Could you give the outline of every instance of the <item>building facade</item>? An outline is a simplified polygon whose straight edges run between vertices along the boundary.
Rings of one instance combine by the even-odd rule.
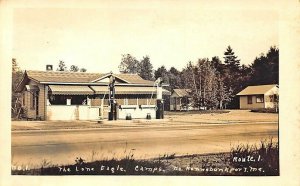
[[[195,109],[192,107],[191,106],[191,101],[190,90],[188,89],[174,89],[173,92],[170,97],[170,110],[173,111],[191,110]]]
[[[117,104],[118,116],[119,119],[124,119],[129,115],[133,118],[144,118],[148,115],[155,119],[156,103],[156,87],[154,82],[143,79],[136,74],[115,74],[109,73],[105,74],[97,73],[75,72],[45,71],[25,71],[23,78],[18,86],[16,91],[22,94],[22,105],[26,112],[26,118],[45,120],[95,120],[107,118],[109,109],[109,77],[115,76],[115,99]],[[163,95],[171,95],[168,91],[163,88]]]
[[[237,94],[238,97],[239,95],[240,103],[240,109],[251,109],[272,108],[278,108],[279,93],[279,89],[278,85],[273,84],[271,85],[270,85],[249,86]]]

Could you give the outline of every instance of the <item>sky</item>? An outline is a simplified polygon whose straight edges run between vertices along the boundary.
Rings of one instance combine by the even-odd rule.
[[[163,65],[169,68],[173,66],[180,70],[185,67],[188,61],[194,62],[201,58],[210,58],[217,55],[223,60],[225,50],[229,44],[243,64],[251,64],[257,55],[267,52],[271,46],[278,45],[278,13],[275,5],[270,1],[252,3],[240,1],[227,1],[223,3],[213,1],[209,3],[200,1],[154,1],[150,2],[144,1],[99,1],[102,3],[73,6],[47,6],[31,8],[15,8],[13,12],[12,37],[12,53],[22,70],[45,70],[46,64],[52,64],[56,70],[60,60],[64,61],[67,66],[76,65],[82,68],[86,68],[88,72],[118,72],[118,66],[121,60],[122,54],[130,54],[139,60],[148,55],[155,69]]]

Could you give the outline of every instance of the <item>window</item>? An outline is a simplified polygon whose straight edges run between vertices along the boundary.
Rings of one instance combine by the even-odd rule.
[[[25,95],[26,95],[24,91],[23,93],[23,97],[22,95],[23,99],[23,106],[25,106]]]
[[[49,96],[49,101],[51,105],[67,105],[67,99],[71,99],[71,105],[87,105],[87,96],[85,95],[71,95],[73,96],[65,95],[53,95]]]
[[[87,105],[87,96],[79,95],[75,95],[71,97],[71,105]]]
[[[128,101],[129,103],[128,99],[129,98],[124,98],[124,105],[128,105]]]
[[[34,93],[30,93],[30,104],[31,102],[30,107],[31,109],[35,109],[36,99],[34,98],[36,98]]]
[[[66,98],[67,100],[66,96],[60,95],[50,95],[49,97],[49,101],[51,105],[66,105]]]
[[[264,101],[264,96],[262,95],[258,95],[260,96],[256,96],[256,103],[263,103]]]
[[[252,96],[247,96],[247,98],[248,104],[252,104]]]
[[[275,95],[270,95],[269,98],[270,98],[270,102],[278,102],[278,95],[274,94]]]

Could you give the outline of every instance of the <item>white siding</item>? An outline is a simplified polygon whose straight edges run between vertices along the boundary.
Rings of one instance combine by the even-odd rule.
[[[47,120],[95,120],[99,119],[99,107],[93,107],[86,105],[78,105],[80,106],[74,105],[48,105],[47,108]]]

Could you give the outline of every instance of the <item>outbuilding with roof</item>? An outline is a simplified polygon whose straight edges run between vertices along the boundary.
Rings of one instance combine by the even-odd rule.
[[[248,86],[236,95],[239,96],[240,102],[240,109],[251,109],[272,108],[278,108],[279,92],[279,86],[275,84],[271,84],[270,85],[266,85]]]
[[[189,89],[174,89],[170,97],[170,110],[175,111],[188,110],[190,110],[195,109],[191,107],[191,98],[190,94],[191,90]]]

